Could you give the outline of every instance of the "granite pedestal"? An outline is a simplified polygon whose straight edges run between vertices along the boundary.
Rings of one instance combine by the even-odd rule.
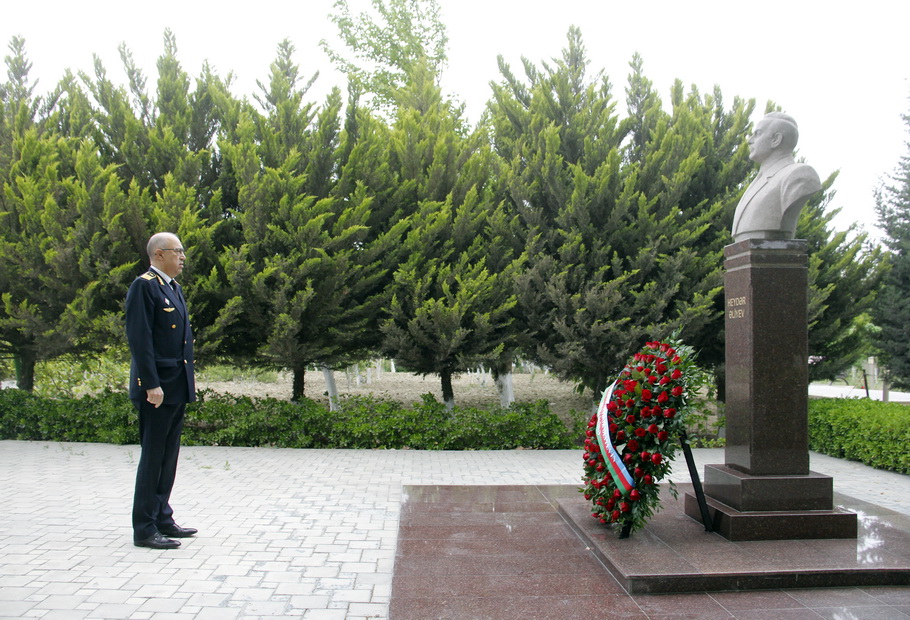
[[[809,471],[808,438],[808,339],[807,320],[808,274],[807,242],[802,240],[751,240],[738,242],[725,248],[726,412],[725,465],[706,465],[703,485],[716,530],[731,540],[765,540],[856,537],[856,515],[834,508],[832,478]],[[694,497],[686,497],[686,513],[701,522],[701,515]]]

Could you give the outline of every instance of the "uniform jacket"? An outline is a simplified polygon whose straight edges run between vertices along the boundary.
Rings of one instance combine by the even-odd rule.
[[[152,269],[141,275],[131,285],[126,296],[126,333],[132,358],[130,376],[130,399],[135,400],[144,400],[148,389],[161,387],[164,393],[163,404],[173,405],[196,400],[193,361],[193,337],[186,304],[178,284],[176,292]]]
[[[769,170],[763,171],[747,188],[735,211],[732,233],[735,241],[749,238],[772,239],[790,239],[794,237],[799,214],[809,196],[822,188],[818,175],[811,166],[795,162],[792,157],[785,157],[774,163]]]

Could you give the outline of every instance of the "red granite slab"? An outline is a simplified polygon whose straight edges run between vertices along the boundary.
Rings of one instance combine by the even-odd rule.
[[[841,495],[834,496],[838,507],[858,514],[858,535],[856,539],[815,539],[805,540],[731,541],[715,533],[705,532],[703,526],[683,513],[683,495],[690,485],[678,485],[681,492],[678,500],[665,492],[662,497],[663,508],[645,529],[624,540],[619,540],[613,531],[591,518],[587,501],[566,498],[558,500],[560,512],[595,552],[621,584],[631,593],[660,592],[684,592],[846,586],[910,585],[910,517]]]
[[[892,568],[891,575],[905,575],[906,558],[910,556],[910,517],[841,496],[837,501],[860,515],[861,535],[857,540],[769,541],[735,543],[706,532],[671,500],[646,529],[623,541],[592,518],[575,485],[526,487],[468,486],[410,486],[405,489],[389,612],[392,620],[559,620],[576,617],[661,620],[732,618],[739,620],[802,620],[806,618],[896,618],[910,610],[910,587],[831,587],[847,565],[867,570],[874,577],[878,568]],[[619,549],[623,559],[638,566],[629,576],[614,577],[604,564],[602,547]],[[723,576],[729,589],[659,593],[667,584],[689,586],[708,583],[709,576]],[[641,593],[642,579],[652,579],[651,589]],[[802,574],[797,588],[780,589]],[[751,590],[757,583],[770,584],[766,590]],[[577,509],[576,520],[567,515]]]

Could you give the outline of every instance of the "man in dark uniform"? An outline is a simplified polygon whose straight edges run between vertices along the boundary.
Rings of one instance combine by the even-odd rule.
[[[137,473],[132,518],[135,546],[157,549],[172,549],[180,546],[180,542],[172,539],[193,536],[198,530],[191,528],[182,528],[175,523],[169,499],[174,483],[186,403],[196,400],[193,364],[193,338],[186,304],[180,287],[174,279],[182,272],[186,257],[184,249],[176,235],[167,232],[154,234],[146,245],[151,267],[131,284],[126,297],[126,332],[131,354],[130,398],[139,411],[139,429],[141,452]]]

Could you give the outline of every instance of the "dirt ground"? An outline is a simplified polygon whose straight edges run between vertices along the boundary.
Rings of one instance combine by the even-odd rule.
[[[375,368],[361,369],[359,373],[338,371],[334,375],[339,395],[371,395],[408,404],[418,402],[423,394],[432,393],[440,402],[442,398],[439,376],[422,377],[404,372],[379,371]],[[576,393],[574,384],[562,381],[545,372],[513,374],[515,400],[521,402],[532,402],[542,399],[548,400],[552,412],[563,417],[571,410],[589,411],[593,395],[589,389],[583,394]],[[495,383],[489,373],[472,372],[457,376],[452,382],[457,406],[494,406],[500,403]],[[291,398],[291,374],[282,372],[275,383],[250,380],[202,383],[196,387],[213,389],[214,391],[256,397]],[[308,371],[305,377],[305,393],[308,398],[327,403],[327,392],[322,372]]]

